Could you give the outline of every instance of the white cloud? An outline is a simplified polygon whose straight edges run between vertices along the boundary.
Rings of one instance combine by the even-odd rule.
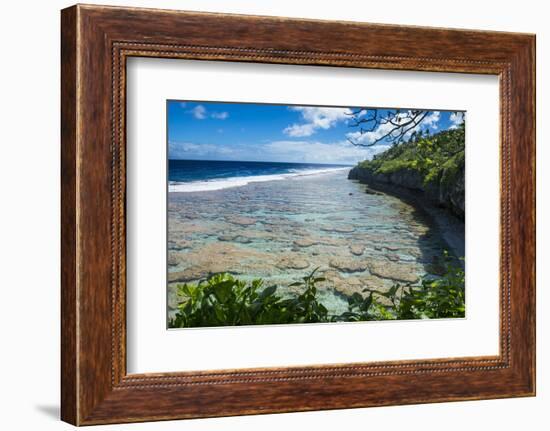
[[[300,112],[302,117],[305,122],[300,124],[296,123],[287,127],[282,131],[290,137],[307,137],[312,135],[319,129],[328,129],[340,121],[348,119],[352,111],[348,108],[316,107],[304,107],[296,106],[289,109]]]
[[[389,148],[391,144],[381,144],[366,148],[353,146],[347,141],[341,141],[325,143],[315,141],[299,140],[280,140],[257,145],[237,144],[230,145],[206,143],[202,144],[190,142],[169,142],[169,159],[236,160],[262,160],[280,162],[294,162],[340,164],[348,164],[352,165],[362,160],[369,159],[374,155]]]
[[[440,111],[432,111],[431,113],[424,118],[420,125],[420,126],[424,126],[432,128],[432,129],[437,130],[438,128],[438,123],[440,119]]]
[[[198,105],[193,108],[190,111],[195,118],[201,120],[206,118],[206,108],[202,105]]]
[[[196,119],[203,120],[209,117],[215,119],[224,120],[229,117],[229,113],[224,111],[220,112],[214,112],[208,113],[206,108],[202,105],[198,105],[188,111],[188,112],[192,114]]]
[[[307,137],[313,134],[315,131],[313,124],[294,124],[289,126],[283,130],[283,134],[284,133],[291,137]]]
[[[200,144],[188,142],[169,142],[169,159],[181,159],[202,157],[215,158],[221,158],[230,156],[234,153],[233,149],[226,146],[213,144]]]
[[[463,112],[452,112],[449,117],[449,119],[452,124],[450,128],[453,129],[457,128],[458,126],[464,122],[465,113]]]
[[[228,112],[224,112],[212,112],[211,117],[215,119],[226,120],[229,116]]]
[[[269,154],[271,160],[316,163],[339,164],[354,164],[362,160],[370,158],[374,155],[387,149],[390,145],[378,145],[367,148],[356,147],[345,141],[330,143],[326,143],[306,141],[283,141],[271,142],[263,146],[265,152]]]
[[[391,131],[395,126],[390,123],[385,123],[380,125],[373,131],[361,133],[359,130],[352,132],[346,134],[346,137],[356,143],[368,145],[380,139]],[[421,129],[431,128],[437,131],[438,127],[438,123],[440,119],[440,111],[432,111],[415,127],[407,131],[407,132],[404,136],[405,139],[409,138],[413,133]],[[403,118],[410,114],[410,112],[403,112],[395,116]]]

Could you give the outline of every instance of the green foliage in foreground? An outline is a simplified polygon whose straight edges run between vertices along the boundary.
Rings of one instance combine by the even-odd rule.
[[[435,278],[429,277],[423,278],[418,286],[406,286],[399,291],[399,287],[394,286],[388,292],[381,295],[389,299],[392,305],[385,309],[393,316],[390,318],[403,319],[434,318],[456,318],[465,316],[465,307],[464,270],[452,260],[446,251],[443,259],[443,276]]]
[[[218,274],[196,284],[185,284],[177,286],[179,296],[183,299],[174,318],[169,321],[170,328],[275,324],[341,322],[399,319],[409,319],[465,317],[464,272],[460,266],[453,264],[450,258],[445,254],[445,274],[437,278],[425,278],[417,285],[394,285],[388,292],[382,293],[365,288],[362,295],[357,292],[348,298],[348,310],[340,315],[330,315],[327,309],[317,298],[317,284],[326,280],[322,277],[315,277],[316,270],[290,287],[303,289],[301,294],[285,298],[277,295],[277,286],[263,287],[263,280],[256,279],[249,283],[239,280],[228,274]]]
[[[446,184],[452,183],[465,162],[465,127],[463,123],[455,129],[445,131],[432,135],[425,133],[416,133],[412,135],[408,142],[395,145],[382,153],[374,156],[372,160],[367,160],[359,163],[360,167],[368,169],[377,174],[389,174],[402,170],[416,171],[421,175],[425,184],[439,182]]]

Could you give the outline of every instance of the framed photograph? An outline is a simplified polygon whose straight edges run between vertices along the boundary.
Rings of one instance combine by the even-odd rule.
[[[62,10],[62,347],[62,420],[82,425],[528,396],[535,395],[535,39],[534,35],[81,5]]]
[[[434,318],[465,318],[464,256],[465,252],[465,112],[394,108],[308,106],[169,100],[167,104],[168,164],[168,293],[168,328],[211,327],[274,324],[329,323]]]

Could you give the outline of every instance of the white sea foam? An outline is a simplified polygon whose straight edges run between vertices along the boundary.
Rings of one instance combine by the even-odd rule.
[[[203,181],[181,182],[177,182],[173,181],[169,182],[169,192],[188,192],[211,191],[219,190],[236,187],[241,187],[251,183],[282,180],[295,178],[316,175],[320,175],[345,170],[351,169],[351,167],[343,167],[339,168],[330,168],[311,170],[304,170],[290,173],[252,176],[242,177],[232,177],[228,178]]]

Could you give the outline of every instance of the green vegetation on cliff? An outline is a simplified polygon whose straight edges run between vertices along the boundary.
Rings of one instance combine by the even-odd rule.
[[[302,290],[301,294],[284,298],[278,295],[276,286],[263,287],[263,280],[256,279],[249,283],[239,280],[228,274],[218,274],[196,284],[188,284],[178,285],[178,294],[181,299],[176,316],[169,321],[169,327],[174,328],[271,324],[342,322],[382,320],[464,317],[465,309],[464,282],[464,271],[445,253],[444,260],[444,270],[441,277],[426,277],[417,284],[395,285],[387,292],[381,293],[365,287],[362,294],[354,293],[348,300],[348,310],[340,315],[330,315],[327,309],[318,299],[318,283],[327,281],[322,277],[316,277],[316,270],[290,286]]]
[[[402,170],[418,172],[427,186],[431,183],[439,182],[446,184],[452,183],[463,168],[465,159],[465,131],[464,122],[455,129],[443,131],[436,134],[418,133],[412,135],[409,141],[395,145],[384,152],[374,156],[372,160],[367,160],[359,163],[359,168],[366,169],[375,174],[388,175]]]

